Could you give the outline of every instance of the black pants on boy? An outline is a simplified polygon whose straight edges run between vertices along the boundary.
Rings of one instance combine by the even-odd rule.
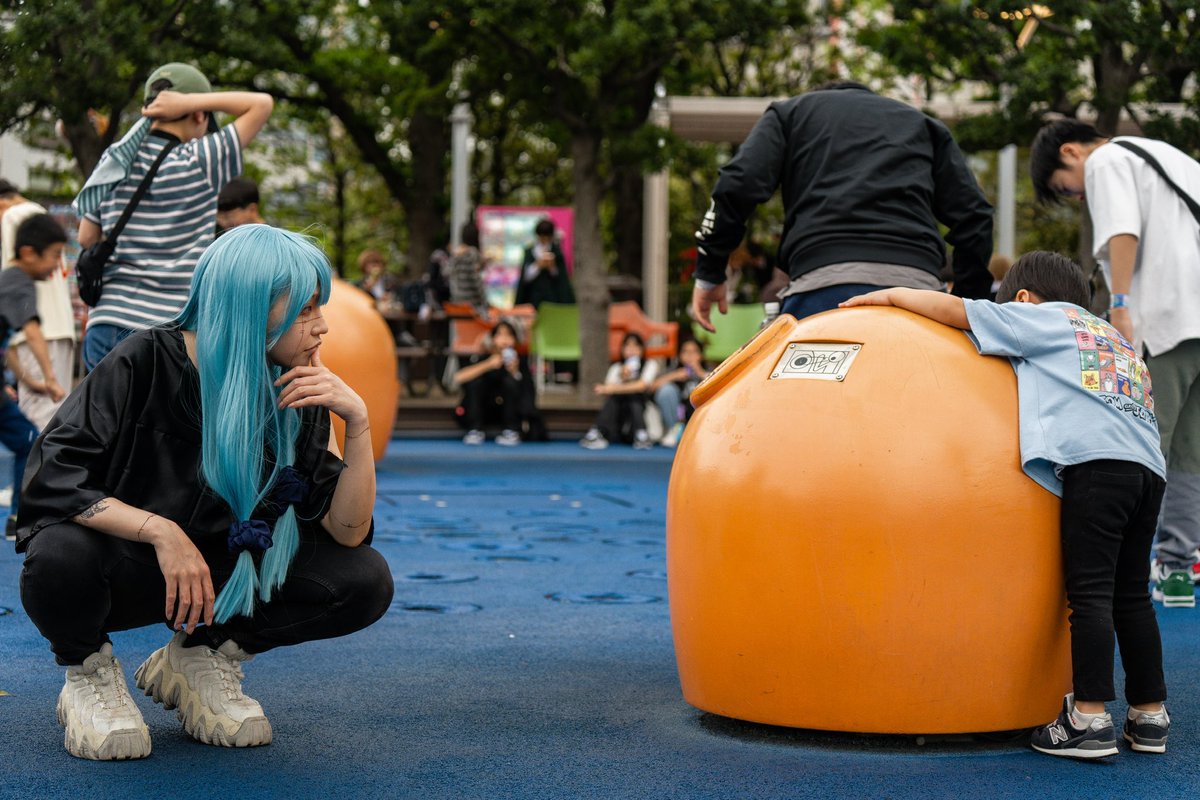
[[[153,547],[93,531],[69,521],[44,528],[29,543],[20,582],[23,605],[61,665],[79,665],[109,639],[107,633],[165,622],[165,582]],[[382,554],[368,546],[345,548],[323,532],[301,526],[299,547],[287,578],[268,603],[260,604],[252,617],[233,616],[225,624],[199,628],[188,638],[187,647],[202,644],[215,648],[230,638],[248,653],[260,653],[273,648],[346,635],[369,626],[387,611],[394,593],[391,572]],[[204,552],[218,594],[235,563],[232,557]]]
[[[465,423],[469,430],[481,430],[485,428],[489,417],[494,417],[497,412],[492,408],[497,408],[502,428],[519,431],[521,427],[522,383],[506,369],[501,368],[490,371],[463,385],[464,395]]]
[[[1154,703],[1166,699],[1160,634],[1148,589],[1151,548],[1166,482],[1141,464],[1116,460],[1099,460],[1066,467],[1062,473],[1061,539],[1066,589],[1070,615],[1073,682],[1076,701],[1107,701],[1115,699],[1113,679],[1114,634],[1126,673],[1125,696],[1130,705]]]
[[[620,394],[607,396],[597,418],[596,426],[608,441],[632,441],[637,432],[645,429],[644,415],[645,411],[645,397],[641,394]],[[628,436],[622,433],[628,429]]]

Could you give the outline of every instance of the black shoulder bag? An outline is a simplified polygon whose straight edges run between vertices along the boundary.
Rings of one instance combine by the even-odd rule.
[[[1113,141],[1113,143],[1139,156],[1160,175],[1165,182],[1172,188],[1189,209],[1199,225],[1200,223],[1200,204],[1185,192],[1171,179],[1158,161],[1141,147],[1125,141]]]
[[[100,242],[82,250],[76,262],[76,274],[79,294],[82,301],[89,307],[95,307],[101,298],[104,271],[116,248],[118,239],[135,209],[142,199],[161,164],[177,142],[168,141],[140,184],[109,236]]]

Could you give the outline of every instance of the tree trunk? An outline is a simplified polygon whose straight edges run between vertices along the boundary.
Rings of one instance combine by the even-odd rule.
[[[409,202],[404,203],[408,233],[407,259],[410,274],[420,275],[424,273],[434,250],[448,241],[445,200],[446,190],[446,170],[445,163],[450,147],[450,134],[446,116],[420,111],[413,115],[409,123],[408,140],[412,155],[412,181]]]
[[[644,179],[641,165],[636,164],[621,164],[614,169],[615,214],[613,228],[618,274],[641,277],[643,262]]]
[[[1139,68],[1128,62],[1125,56],[1122,42],[1107,42],[1102,45],[1099,52],[1092,59],[1093,73],[1096,89],[1093,103],[1097,110],[1096,129],[1104,136],[1112,136],[1116,134],[1121,112],[1128,101],[1132,85],[1139,77]]]
[[[85,115],[83,118],[64,124],[64,130],[73,155],[85,179],[89,176],[97,164],[108,142],[97,133],[93,124]]]
[[[571,141],[572,173],[575,193],[574,206],[574,251],[575,257],[573,283],[580,314],[580,338],[582,355],[579,373],[579,389],[581,398],[592,398],[592,385],[603,382],[607,366],[608,307],[609,297],[606,283],[607,267],[600,230],[600,201],[602,190],[598,169],[599,135],[589,130],[573,132]]]

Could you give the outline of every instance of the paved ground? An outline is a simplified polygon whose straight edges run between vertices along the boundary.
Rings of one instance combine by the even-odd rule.
[[[1200,718],[1200,612],[1177,610],[1161,614],[1175,721],[1169,754],[1158,757],[1123,754],[1108,764],[1080,764],[1036,755],[1019,739],[981,740],[835,735],[742,724],[701,713],[683,703],[675,674],[665,583],[664,508],[671,453],[616,448],[593,454],[568,443],[467,449],[456,441],[396,440],[380,467],[377,545],[390,562],[397,582],[396,604],[379,624],[355,636],[265,654],[247,665],[246,690],[264,703],[277,737],[271,747],[240,751],[205,747],[186,738],[173,716],[139,696],[154,742],[154,755],[145,761],[103,764],[68,757],[52,709],[63,676],[20,607],[17,584],[20,561],[7,546],[0,553],[0,688],[0,788],[0,798],[116,797],[357,798],[612,798],[981,797],[1194,797],[1200,788],[1196,720]],[[166,629],[150,628],[113,636],[128,673],[168,636]]]

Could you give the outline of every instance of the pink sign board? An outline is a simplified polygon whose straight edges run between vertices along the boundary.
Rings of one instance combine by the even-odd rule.
[[[563,251],[569,270],[573,271],[573,208],[567,207],[480,206],[477,210],[476,223],[479,228],[481,253],[485,262],[484,281],[487,302],[493,307],[508,308],[512,306],[526,248],[535,241],[534,228],[541,219],[548,218],[555,224],[556,238]]]

